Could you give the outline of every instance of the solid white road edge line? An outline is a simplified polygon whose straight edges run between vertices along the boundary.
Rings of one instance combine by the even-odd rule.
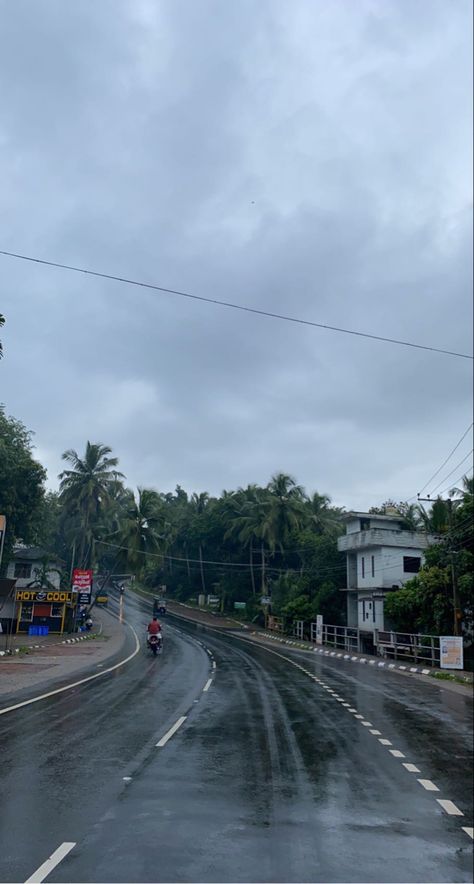
[[[156,747],[160,747],[160,748],[164,747],[169,740],[176,732],[182,725],[186,720],[187,716],[181,716],[164,736],[160,739],[156,745]]]
[[[212,683],[213,679],[211,677],[206,683],[203,689],[203,692],[207,692],[209,689]]]
[[[76,845],[76,842],[63,842],[43,864],[28,878],[25,884],[41,884],[52,871]]]
[[[0,710],[0,715],[6,714],[15,710],[67,691],[101,677],[120,668],[136,656],[140,649],[140,643],[136,631],[130,624],[126,624],[132,631],[134,635],[136,644],[135,650],[128,657],[111,667],[106,668],[100,672],[64,686],[13,705]]]

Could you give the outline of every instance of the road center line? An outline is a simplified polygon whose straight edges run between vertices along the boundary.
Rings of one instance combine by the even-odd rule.
[[[450,815],[464,816],[463,812],[450,800],[440,799],[436,799],[445,812]]]
[[[406,757],[400,750],[394,749],[389,749],[390,754],[397,758],[402,758]]]
[[[418,782],[428,791],[435,791],[439,792],[440,790],[439,789],[431,780],[418,778]]]
[[[364,726],[367,727],[372,727],[372,723],[367,721],[362,720],[360,723]]]
[[[474,828],[472,827],[462,827],[462,829],[470,838],[474,840]]]
[[[213,679],[211,677],[206,683],[206,684],[203,689],[203,692],[207,692],[209,689],[212,683]]]
[[[387,739],[383,738],[379,738],[379,742],[383,745],[387,746],[391,746],[393,744]]]
[[[415,765],[411,763],[408,763],[404,762],[403,765],[406,769],[408,771],[414,773],[420,773],[420,772],[419,768]]]
[[[377,736],[381,736],[381,732],[379,730],[375,729],[372,729],[371,728],[370,733]]]
[[[156,745],[156,747],[163,747],[182,725],[186,720],[187,716],[181,716],[170,729],[160,740]]]
[[[41,884],[52,871],[76,845],[76,842],[63,842],[51,855],[27,880],[24,884]]]

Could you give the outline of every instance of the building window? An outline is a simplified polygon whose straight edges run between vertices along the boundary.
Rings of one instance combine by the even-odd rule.
[[[371,557],[371,574],[373,578],[375,575],[375,558],[373,554]]]
[[[362,578],[365,578],[365,559],[363,556],[361,559],[361,570]]]
[[[14,570],[14,577],[20,579],[26,579],[30,578],[31,574],[31,564],[19,562],[16,562]]]
[[[403,569],[405,573],[419,573],[421,566],[421,557],[405,556],[403,558]]]
[[[360,529],[361,531],[365,531],[370,529],[370,520],[368,519],[361,519],[360,522]]]
[[[51,617],[62,618],[63,614],[64,605],[62,604],[57,604],[55,603],[51,605]]]

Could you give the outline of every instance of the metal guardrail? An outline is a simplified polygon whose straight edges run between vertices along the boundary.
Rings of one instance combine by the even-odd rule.
[[[337,649],[355,653],[361,650],[359,630],[355,628],[326,624],[322,624],[322,640],[320,643]],[[317,623],[310,623],[310,640],[315,643],[319,643],[317,639]]]
[[[418,633],[402,633],[390,630],[373,630],[373,643],[374,647],[372,653],[385,659],[418,663],[436,667],[440,665],[440,637]],[[294,621],[286,631],[283,627],[282,618],[269,617],[269,630],[281,633],[285,631],[300,640],[307,639],[315,644],[319,644],[349,653],[369,653],[366,642],[367,634],[356,627],[350,627],[331,624],[323,624],[319,634],[317,630],[317,624],[313,622],[309,623],[301,620]]]
[[[374,635],[374,644],[378,655],[392,660],[403,660],[416,663],[423,662],[431,666],[440,666],[440,637],[431,635],[375,630]]]

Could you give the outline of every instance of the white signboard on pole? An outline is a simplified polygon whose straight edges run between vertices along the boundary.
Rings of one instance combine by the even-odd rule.
[[[316,618],[316,644],[322,645],[323,641],[323,615],[318,614]]]
[[[443,669],[456,669],[461,670],[464,668],[463,663],[463,641],[462,637],[454,636],[440,636],[440,667]]]

